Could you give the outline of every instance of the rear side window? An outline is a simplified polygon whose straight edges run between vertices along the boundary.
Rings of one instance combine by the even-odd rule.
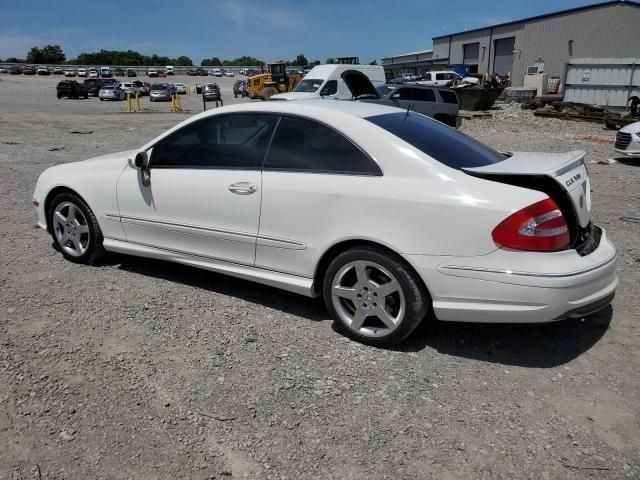
[[[439,93],[444,103],[458,104],[458,100],[456,95],[454,92],[446,90],[438,90]]]
[[[379,167],[362,151],[339,133],[317,122],[294,117],[283,116],[279,123],[264,164],[264,170],[292,171],[296,172],[371,175],[382,175]]]
[[[365,119],[389,132],[415,147],[446,166],[456,169],[484,166],[500,162],[506,158],[503,154],[456,130],[417,113],[412,112],[408,113],[393,113],[368,117]]]
[[[434,102],[436,101],[435,95],[433,91],[429,89],[420,89],[416,88],[412,90],[412,99],[417,101]]]

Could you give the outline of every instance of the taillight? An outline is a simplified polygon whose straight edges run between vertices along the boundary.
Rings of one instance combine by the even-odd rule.
[[[567,247],[570,243],[570,235],[565,219],[557,205],[550,197],[529,206],[513,214],[500,223],[492,232],[493,240],[501,246],[512,249],[534,251],[556,251]]]

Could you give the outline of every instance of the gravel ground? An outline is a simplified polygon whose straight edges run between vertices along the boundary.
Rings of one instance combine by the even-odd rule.
[[[149,113],[126,114],[124,102],[55,99],[55,78],[4,76],[0,80],[0,202],[0,479],[172,479],[177,478],[372,479],[511,479],[640,478],[639,298],[640,252],[637,242],[640,225],[620,219],[640,216],[640,170],[632,161],[589,165],[593,186],[593,216],[618,246],[620,286],[613,307],[587,319],[528,326],[426,323],[401,349],[381,350],[356,344],[335,333],[320,301],[173,264],[114,255],[98,266],[80,266],[62,260],[45,232],[36,228],[30,199],[37,175],[48,166],[139,146],[202,107],[198,97],[182,98],[186,113],[168,113],[169,105],[143,102]],[[462,130],[500,149],[546,151],[587,150],[590,162],[612,158],[611,133],[596,125],[537,118],[513,105],[501,105],[490,119],[466,120]],[[231,79],[220,79],[225,100],[232,103]]]

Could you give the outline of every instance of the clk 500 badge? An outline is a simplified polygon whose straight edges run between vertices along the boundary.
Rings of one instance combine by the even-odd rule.
[[[580,173],[578,173],[571,178],[565,181],[567,187],[571,186],[573,184],[581,179],[582,177]]]

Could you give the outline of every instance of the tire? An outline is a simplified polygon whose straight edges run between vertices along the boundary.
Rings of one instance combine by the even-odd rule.
[[[104,101],[104,99],[102,98],[100,98],[100,101]]]
[[[400,257],[381,248],[370,246],[363,246],[350,249],[340,254],[330,263],[323,280],[323,295],[326,306],[339,330],[351,339],[366,344],[381,347],[389,347],[397,344],[410,335],[421,323],[429,310],[430,298],[419,277]]]
[[[63,94],[59,92],[57,94],[57,98],[60,99],[62,99],[63,98]]]
[[[89,97],[89,96],[86,92],[84,95],[84,99],[88,99]]]
[[[263,97],[262,95],[263,100],[270,100],[270,97],[278,93],[279,93],[278,89],[274,87],[265,87],[263,91]]]
[[[65,259],[74,263],[89,264],[93,263],[105,254],[103,246],[103,237],[100,227],[94,214],[86,203],[76,194],[69,192],[64,192],[56,196],[51,203],[47,220],[56,249],[60,251]]]

